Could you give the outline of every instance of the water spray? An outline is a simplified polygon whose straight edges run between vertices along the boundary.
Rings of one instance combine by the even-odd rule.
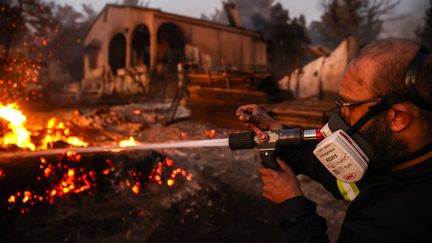
[[[258,148],[262,159],[264,166],[276,170],[281,170],[276,161],[276,153],[278,147],[282,147],[296,145],[300,145],[304,142],[310,140],[321,140],[323,137],[320,131],[315,129],[309,130],[305,130],[298,128],[293,129],[287,129],[266,131],[237,133],[231,134],[228,138],[199,140],[190,141],[140,144],[128,146],[101,146],[89,147],[67,148],[52,149],[40,151],[26,152],[10,152],[0,153],[0,161],[10,159],[36,157],[59,154],[70,152],[81,153],[79,154],[102,152],[116,152],[142,150],[170,148],[185,148],[208,147],[228,147],[232,150],[241,150]]]

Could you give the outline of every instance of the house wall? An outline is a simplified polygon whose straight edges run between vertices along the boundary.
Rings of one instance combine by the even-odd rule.
[[[358,43],[353,37],[349,37],[342,42],[334,51],[327,56],[318,58],[307,64],[300,69],[296,69],[289,75],[279,81],[279,88],[290,92],[297,98],[309,98],[316,97],[321,98],[324,96],[334,96],[338,93],[344,72],[349,62],[359,49]]]

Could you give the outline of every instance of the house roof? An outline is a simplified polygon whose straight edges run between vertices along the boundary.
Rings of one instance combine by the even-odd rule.
[[[95,22],[102,16],[104,12],[111,8],[117,8],[132,9],[140,11],[148,11],[152,12],[157,16],[174,20],[192,23],[204,26],[211,28],[223,30],[256,37],[258,38],[262,38],[262,35],[258,32],[250,30],[243,28],[235,27],[225,24],[223,24],[207,20],[195,18],[190,17],[172,13],[165,12],[158,9],[138,6],[134,6],[111,4],[106,4],[101,12],[99,13],[91,27],[89,29],[86,35],[87,36],[93,27]]]

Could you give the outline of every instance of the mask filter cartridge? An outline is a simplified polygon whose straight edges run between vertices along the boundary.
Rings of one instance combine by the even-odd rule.
[[[320,162],[338,179],[343,182],[349,183],[356,182],[362,178],[367,169],[369,159],[356,143],[342,130],[339,130],[327,136],[324,140],[319,143],[313,152]]]

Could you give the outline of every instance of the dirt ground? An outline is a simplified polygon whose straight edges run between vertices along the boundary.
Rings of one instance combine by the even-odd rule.
[[[193,174],[193,181],[179,180],[171,187],[148,182],[137,196],[129,191],[115,192],[111,190],[92,189],[83,193],[60,199],[53,205],[43,205],[34,208],[24,215],[2,212],[0,242],[7,242],[181,242],[283,242],[283,236],[276,219],[278,208],[261,197],[261,183],[257,170],[259,166],[259,157],[256,151],[231,151],[227,148],[189,148],[187,149],[166,149],[157,151],[175,160],[175,165],[184,169]],[[121,122],[111,124],[109,129],[96,123],[94,117],[88,120],[92,129],[88,130],[78,127],[73,128],[95,144],[102,144],[110,139],[133,136],[140,142],[159,142],[183,140],[208,139],[214,132],[215,138],[226,138],[233,130],[198,121],[186,120],[178,122],[166,127],[157,123],[145,122],[139,119],[132,119],[119,115]],[[337,201],[318,184],[303,176],[299,177],[304,194],[318,204],[318,213],[327,219],[329,238],[335,243],[342,222],[347,204],[341,201]],[[31,112],[30,119],[33,123],[42,122],[52,116],[72,124],[93,111],[58,110],[47,112]],[[132,160],[139,164],[146,152],[138,151],[124,154],[122,160]],[[103,113],[113,115],[108,111],[104,110],[99,113],[99,120],[103,120]],[[101,129],[109,130],[109,134],[94,132]]]

